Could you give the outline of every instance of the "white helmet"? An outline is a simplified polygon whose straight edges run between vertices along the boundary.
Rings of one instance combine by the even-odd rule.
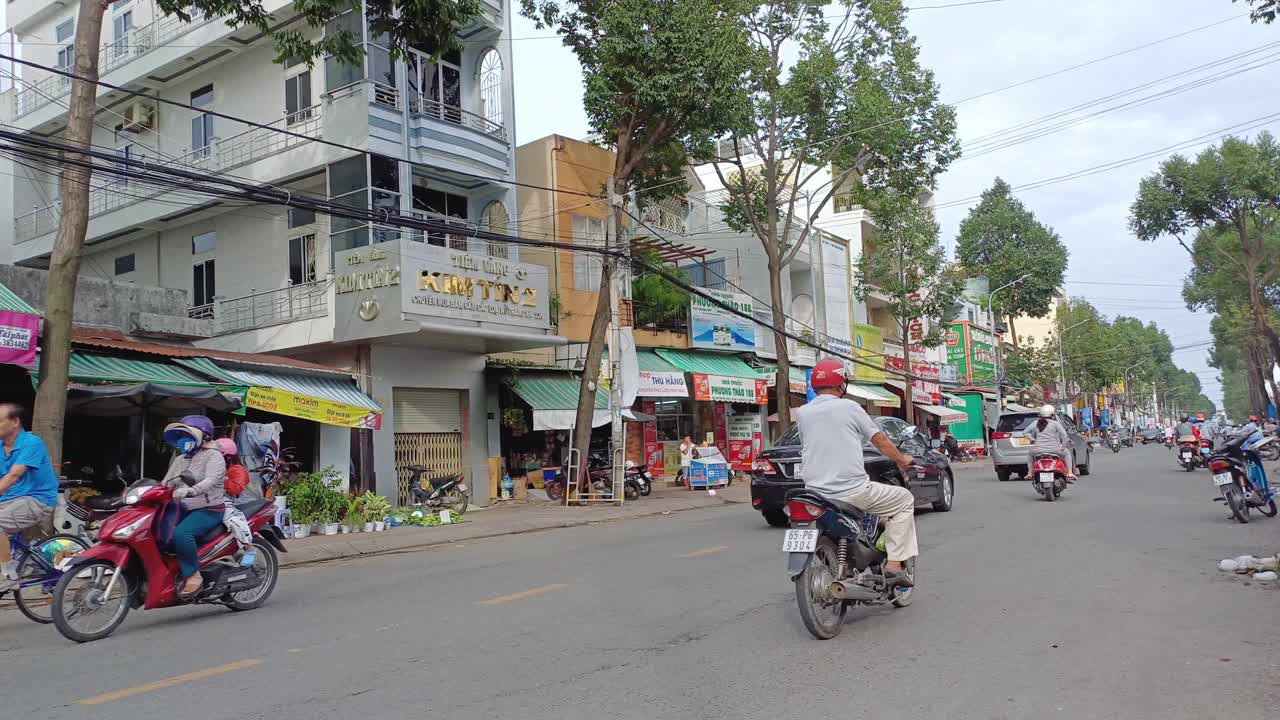
[[[1051,404],[1044,404],[1039,410],[1039,417],[1050,418],[1056,414],[1056,408]]]

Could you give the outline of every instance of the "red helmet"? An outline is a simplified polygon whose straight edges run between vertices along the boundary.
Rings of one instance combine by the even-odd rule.
[[[811,372],[810,383],[814,389],[829,388],[835,388],[847,382],[847,373],[843,363],[834,359],[824,359],[817,363]]]
[[[1249,421],[1254,422],[1256,422],[1255,423],[1259,421],[1259,417],[1256,415],[1252,415],[1250,416],[1249,417]]]

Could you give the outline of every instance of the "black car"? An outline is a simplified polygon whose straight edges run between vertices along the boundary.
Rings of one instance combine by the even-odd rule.
[[[950,465],[945,455],[930,448],[926,439],[900,419],[892,417],[874,417],[873,420],[899,449],[913,456],[917,468],[905,484],[915,497],[917,505],[930,504],[934,510],[944,512],[951,510],[954,491],[954,479]],[[798,427],[793,426],[773,447],[760,453],[753,465],[751,476],[752,504],[772,527],[785,527],[790,523],[783,511],[786,493],[805,486],[795,471],[801,462],[800,453],[801,448]],[[895,485],[903,485],[903,479],[895,464],[868,443],[863,449],[865,467],[873,480]]]
[[[1138,437],[1142,444],[1155,443],[1162,443],[1164,439],[1164,431],[1158,428],[1143,428],[1138,433]]]

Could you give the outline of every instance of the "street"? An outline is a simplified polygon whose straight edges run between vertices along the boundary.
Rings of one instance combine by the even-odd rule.
[[[958,467],[954,512],[918,514],[922,549],[915,604],[904,610],[851,610],[843,634],[828,642],[815,641],[802,627],[779,547],[782,537],[745,504],[464,543],[452,547],[286,569],[270,604],[241,615],[212,608],[133,612],[112,638],[80,647],[8,610],[0,614],[0,681],[8,718],[182,718],[186,720],[371,718],[815,718],[1274,718],[1280,641],[1274,629],[1280,589],[1216,571],[1219,558],[1275,552],[1280,519],[1236,525],[1213,497],[1207,472],[1183,473],[1163,446],[1094,454],[1094,471],[1051,505],[1023,482],[997,483],[986,460]]]

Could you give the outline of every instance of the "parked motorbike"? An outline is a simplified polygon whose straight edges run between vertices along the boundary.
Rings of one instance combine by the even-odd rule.
[[[463,474],[447,474],[425,477],[431,469],[420,464],[406,467],[412,474],[410,489],[413,505],[431,509],[448,509],[460,515],[465,512],[469,504],[469,493]]]
[[[648,496],[652,492],[654,479],[648,469],[647,464],[637,464],[633,461],[627,461],[624,476],[628,480],[634,481],[638,485],[639,495],[644,496]]]
[[[53,590],[52,621],[63,636],[80,643],[104,639],[117,629],[132,608],[154,609],[193,604],[220,604],[238,612],[259,607],[269,598],[277,582],[279,569],[277,551],[285,552],[282,533],[272,525],[275,509],[270,500],[255,500],[236,505],[246,516],[253,535],[253,565],[243,566],[244,555],[225,526],[219,525],[198,540],[200,569],[205,584],[192,598],[182,598],[178,591],[178,559],[162,551],[156,537],[156,524],[172,501],[173,489],[142,479],[129,488],[123,508],[103,524],[99,542],[76,557]]]
[[[1067,469],[1063,460],[1055,454],[1037,454],[1033,461],[1032,483],[1037,492],[1043,496],[1047,501],[1053,501],[1060,497],[1067,487]]]
[[[884,575],[883,565],[887,557],[879,543],[883,528],[878,518],[848,504],[826,498],[814,492],[802,489],[789,492],[784,509],[792,525],[784,534],[783,550],[788,553],[787,571],[795,585],[797,602],[804,626],[817,639],[831,639],[841,632],[848,607],[852,605],[892,605],[899,608],[909,606],[914,588],[891,587]],[[915,558],[903,563],[906,576],[915,582]]]
[[[595,496],[609,499],[613,498],[613,485],[611,469],[604,457],[593,453],[588,456],[587,469],[587,480]],[[643,491],[638,473],[630,473],[628,468],[624,473],[623,491],[625,501],[637,500],[640,495],[649,493]],[[550,499],[556,501],[563,501],[569,469],[567,463],[561,469],[559,476],[554,480],[546,483],[545,488]],[[647,466],[636,466],[644,468],[647,475]],[[652,481],[650,476],[648,483],[651,487]]]
[[[74,501],[69,498],[76,489],[87,487],[95,472],[93,468],[84,465],[79,471],[81,478],[61,478],[59,482],[59,493],[53,516],[55,532],[74,535],[85,540],[90,544],[97,541],[97,536],[103,522],[124,506],[124,498],[129,489],[129,483],[122,469],[117,465],[107,476],[109,482],[120,485],[120,494],[92,494]],[[63,463],[65,468],[70,463]]]
[[[1227,440],[1221,449],[1210,458],[1208,465],[1213,475],[1213,484],[1222,495],[1214,501],[1226,502],[1236,520],[1243,524],[1249,522],[1250,509],[1257,508],[1267,517],[1275,517],[1277,513],[1277,504],[1265,473],[1260,450],[1278,443],[1276,437],[1266,437],[1252,448],[1244,447],[1252,433],[1245,432]]]
[[[1191,441],[1186,441],[1179,444],[1179,452],[1178,456],[1180,465],[1188,472],[1193,471],[1198,463],[1198,455],[1199,451],[1197,442]]]

